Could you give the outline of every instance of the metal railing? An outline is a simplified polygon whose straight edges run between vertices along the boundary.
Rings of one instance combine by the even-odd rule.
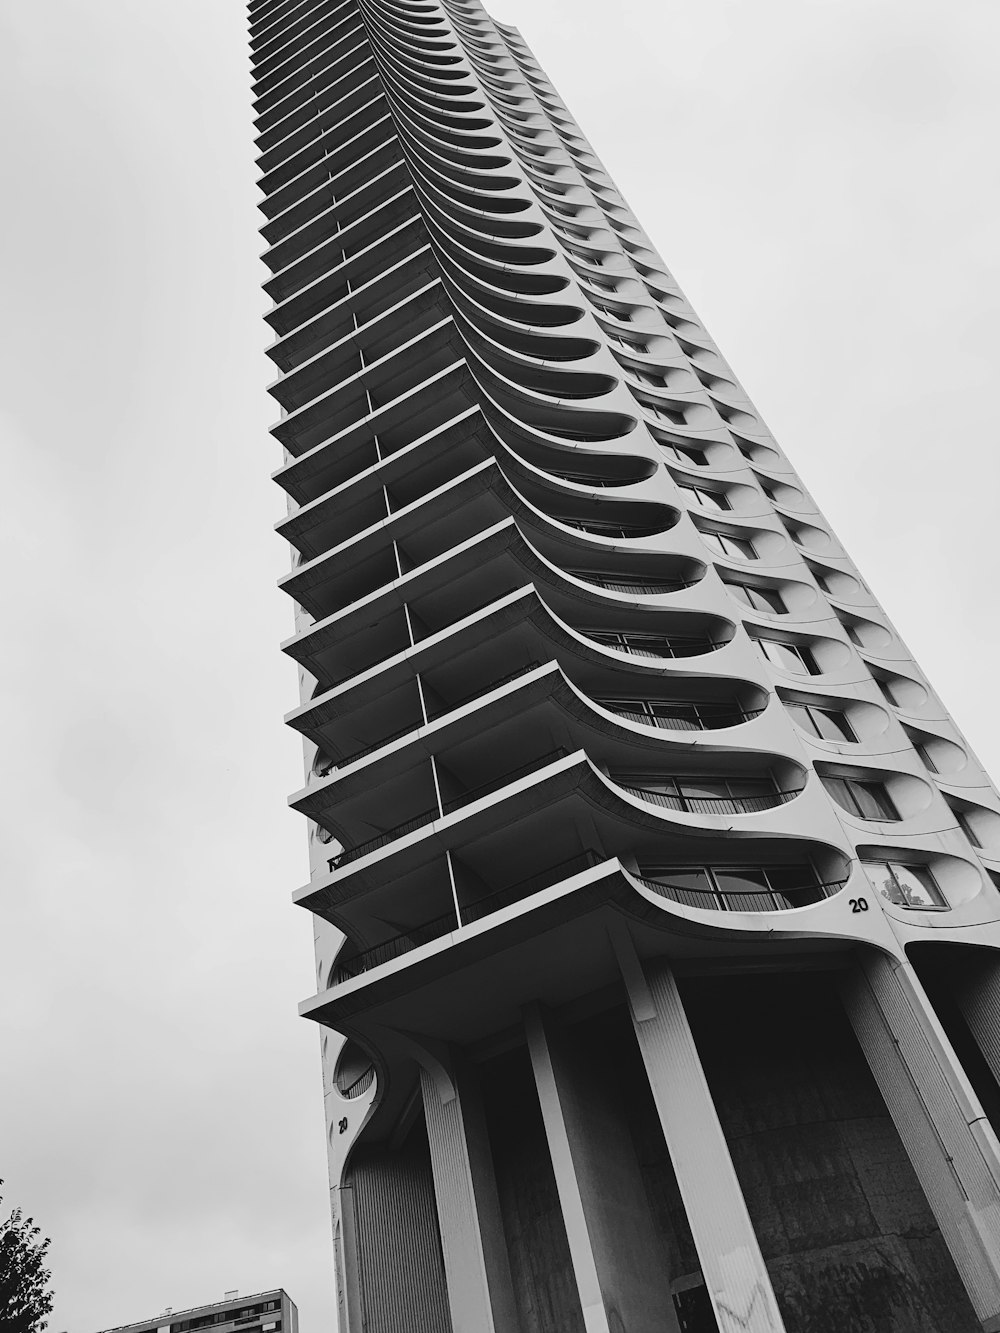
[[[568,573],[586,582],[610,591],[643,595],[652,595],[675,592],[692,586],[697,580],[671,579],[649,579],[641,581],[588,570],[568,569]]]
[[[338,1088],[338,1092],[346,1099],[359,1096],[371,1086],[375,1078],[374,1066],[370,1066],[346,1088]]]
[[[428,720],[433,721],[449,713],[457,710],[473,700],[483,696],[538,668],[542,664],[538,661],[534,660],[511,671],[487,684],[476,689],[456,700],[448,702],[443,708],[433,712],[428,711]]]
[[[620,707],[616,702],[597,698],[595,702],[617,715],[642,724],[668,730],[707,730],[739,725],[764,713],[764,708],[746,709],[738,705],[728,705],[720,703],[677,703],[675,713],[655,713]],[[651,705],[658,707],[670,707],[650,701]]]
[[[678,658],[698,655],[717,650],[726,644],[706,636],[659,636],[639,633],[630,634],[584,629],[580,632],[598,643],[632,655],[651,658]]]
[[[461,793],[457,796],[442,802],[443,813],[448,814],[494,792],[499,790],[522,777],[538,770],[566,756],[568,752],[565,748],[558,747],[543,755],[498,776]]]
[[[510,784],[521,777],[540,769],[566,755],[567,751],[561,748],[549,752],[472,789],[462,792],[457,796],[441,803],[441,810],[436,807],[421,813],[350,848],[345,849],[327,860],[329,871],[337,870],[428,824]]]
[[[328,867],[330,871],[338,869],[432,822],[440,816],[436,807],[409,819],[350,848],[345,849],[328,860]]]
[[[664,530],[664,524],[648,525],[636,525],[614,524],[598,520],[586,521],[553,515],[556,521],[588,533],[605,537],[638,538],[656,534]]]
[[[634,481],[596,476],[590,474],[562,471],[558,471],[550,468],[545,470],[552,476],[578,484],[599,488],[614,487],[630,485]]]
[[[787,910],[817,902],[832,896],[842,888],[848,880],[828,881],[811,880],[799,886],[774,889],[761,886],[759,890],[751,889],[739,892],[699,890],[653,878],[641,871],[635,878],[651,891],[684,905],[719,911],[768,911]]]
[[[530,877],[462,907],[462,921],[458,920],[454,910],[410,929],[337,964],[331,976],[331,985],[340,984],[466,925],[481,920],[506,906],[512,905],[600,863],[606,858],[590,849],[550,866]]]
[[[526,674],[540,665],[539,661],[532,661],[480,687],[457,700],[448,702],[444,707],[434,712],[428,711],[427,722],[435,721],[462,707],[467,703],[505,685],[522,675]],[[418,731],[424,723],[414,725],[410,723],[376,742],[362,749],[355,751],[336,762],[332,767],[343,768],[364,758],[391,744],[405,735]]]
[[[648,789],[619,780],[612,775],[612,779],[625,790],[646,801],[676,811],[698,814],[744,814],[762,812],[787,803],[801,793],[802,788],[791,791],[765,791],[757,795],[735,796],[730,795],[714,797],[690,796]]]

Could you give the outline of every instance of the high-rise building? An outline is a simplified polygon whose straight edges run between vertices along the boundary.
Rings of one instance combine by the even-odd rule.
[[[227,1291],[221,1301],[182,1310],[168,1308],[156,1316],[111,1329],[104,1333],[298,1333],[298,1309],[283,1289],[274,1289],[241,1298],[237,1290]]]
[[[476,0],[250,0],[270,311],[287,515],[278,528],[297,553],[284,585],[297,610],[286,651],[300,667],[301,701],[287,721],[305,737],[306,783],[291,803],[309,819],[312,876],[296,900],[315,915],[317,992],[302,1011],[321,1026],[341,1333],[962,1332],[1000,1328],[1000,923],[1000,798],[517,31],[493,22]]]

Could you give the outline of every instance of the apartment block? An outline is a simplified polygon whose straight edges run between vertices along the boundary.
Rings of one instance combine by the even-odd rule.
[[[300,699],[286,719],[304,738],[305,775],[291,802],[308,827],[311,875],[294,897],[315,921],[316,992],[301,1008],[321,1033],[340,1333],[962,1333],[1000,1329],[1000,797],[519,32],[493,20],[477,0],[252,0],[249,9],[276,424],[294,631],[282,647],[299,668]]]
[[[195,1333],[199,1330],[209,1330],[213,1333],[298,1333],[298,1315],[296,1306],[281,1288],[241,1297],[236,1290],[226,1292],[222,1301],[178,1311],[168,1308],[154,1317],[104,1331],[104,1333]]]

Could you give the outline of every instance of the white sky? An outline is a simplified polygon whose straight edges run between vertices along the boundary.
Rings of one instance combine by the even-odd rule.
[[[294,674],[276,647],[291,630],[290,610],[273,586],[288,558],[269,527],[281,514],[264,356],[243,8],[232,0],[50,0],[4,7],[0,20],[0,116],[6,135],[0,423],[6,485],[3,594],[9,635],[0,678],[7,762],[2,791],[5,912],[0,940],[0,1169],[8,1201],[22,1203],[51,1235],[57,1303],[50,1330],[83,1333],[267,1285],[284,1285],[301,1307],[304,1333],[332,1329],[333,1305],[317,1037],[294,1008],[313,989],[309,921],[288,899],[306,876],[303,822],[284,807],[302,772],[298,744],[279,719],[294,703]],[[995,69],[1000,11],[994,0],[632,0],[497,0],[497,17],[520,26],[854,558],[987,765],[1000,774],[996,618],[998,284]]]

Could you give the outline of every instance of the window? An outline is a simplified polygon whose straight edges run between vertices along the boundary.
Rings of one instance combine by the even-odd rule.
[[[796,702],[790,702],[784,705],[795,722],[807,733],[822,739],[838,742],[856,742],[857,738],[843,711]]]
[[[690,495],[693,501],[699,505],[721,511],[732,509],[730,501],[725,493],[689,483],[677,482],[678,488]],[[660,409],[655,409],[658,413]]]
[[[642,382],[652,386],[661,388],[666,387],[667,381],[665,375],[661,373],[653,373],[638,369],[634,367],[629,367],[632,373]]]
[[[841,885],[823,883],[811,865],[724,866],[658,865],[643,868],[643,878],[666,896],[687,905],[725,910],[779,910],[797,907],[819,901]]]
[[[674,442],[667,442],[659,438],[657,442],[662,451],[673,456],[677,461],[701,467],[708,465],[708,459],[705,453],[701,450]]]
[[[635,698],[606,698],[598,700],[604,707],[646,724],[670,730],[701,730],[715,727],[737,725],[749,717],[738,703],[671,699],[651,700]]]
[[[738,582],[727,582],[727,587],[732,594],[737,597],[754,610],[765,612],[786,613],[787,609],[778,591],[770,588],[751,585]]]
[[[773,779],[743,779],[676,777],[658,777],[647,774],[621,774],[615,779],[629,790],[647,797],[655,797],[658,803],[670,808],[692,813],[750,813],[770,808],[789,793],[779,792]]]
[[[763,638],[759,638],[758,643],[766,659],[782,670],[796,674],[817,675],[821,672],[810,649],[802,645]]]
[[[756,559],[757,555],[755,547],[750,539],[712,530],[702,530],[701,535],[706,542],[723,554],[737,558]]]
[[[939,774],[939,770],[927,746],[919,743],[916,747],[918,754],[926,769],[933,774]]]
[[[926,866],[886,861],[888,862],[862,862],[882,897],[899,906],[937,910],[947,909],[948,905],[931,871]]]
[[[663,405],[644,402],[643,406],[654,415],[659,418],[666,420],[675,425],[682,425],[686,424],[685,412],[675,409],[669,408]],[[726,505],[721,507],[730,507]]]
[[[969,816],[969,812],[960,808],[953,807],[952,812],[958,824],[969,841],[975,848],[979,849],[983,847],[983,843],[976,833]]]
[[[900,816],[893,803],[884,784],[878,781],[828,776],[822,778],[824,786],[842,808],[864,820],[897,821]]]
[[[886,680],[876,677],[875,682],[884,698],[887,702],[895,707],[899,706],[898,702],[893,693],[890,683]]]
[[[644,342],[634,341],[627,339],[612,331],[607,331],[607,335],[609,339],[624,348],[630,351],[638,354],[644,354],[648,353],[648,344]]]

